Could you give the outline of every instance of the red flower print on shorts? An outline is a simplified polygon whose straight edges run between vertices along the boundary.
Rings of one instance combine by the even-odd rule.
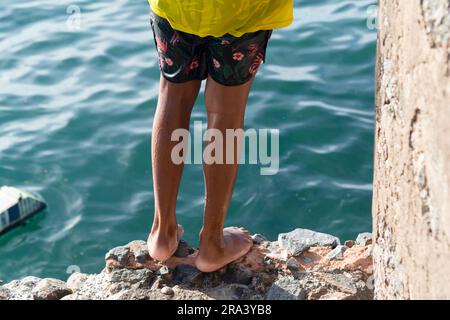
[[[233,55],[233,60],[240,61],[244,58],[244,54],[241,52],[235,52]]]
[[[166,51],[167,53],[167,42],[159,37],[157,35],[156,37],[157,47],[160,51],[165,53]]]
[[[215,68],[217,69],[221,67],[221,65],[219,61],[214,58],[213,59],[213,63]]]
[[[222,40],[221,43],[223,45],[230,45],[231,44],[230,41],[224,40]]]
[[[249,69],[249,73],[252,75],[255,75],[259,68],[259,67],[263,61],[263,54],[261,53],[259,53],[252,64]]]
[[[172,59],[168,58],[165,58],[165,62],[166,62],[168,66],[172,66],[173,64],[173,63]]]
[[[184,73],[187,74],[191,72],[193,70],[199,67],[199,58],[198,56],[194,56],[191,61],[190,64],[186,65],[186,67],[184,69]]]
[[[250,44],[248,48],[249,50],[249,57],[252,58],[255,56],[258,51],[259,47],[258,44]]]
[[[164,67],[164,58],[159,55],[158,58],[158,62],[161,69]]]
[[[199,67],[199,60],[197,56],[195,56],[192,60],[190,66],[189,65],[190,70],[193,70]]]

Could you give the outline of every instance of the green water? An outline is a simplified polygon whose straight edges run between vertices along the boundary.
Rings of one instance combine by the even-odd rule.
[[[151,224],[153,212],[153,197],[150,166],[150,141],[152,119],[157,99],[158,73],[156,54],[149,26],[147,2],[126,0],[108,1],[32,1],[17,0],[0,3],[0,184],[20,187],[42,194],[50,207],[26,224],[0,237],[0,278],[6,281],[28,275],[57,277],[65,279],[74,268],[90,274],[102,269],[104,253],[109,249],[136,239],[145,239]],[[345,240],[371,228],[371,196],[373,137],[373,86],[376,31],[367,28],[367,9],[376,0],[296,0],[296,19],[292,27],[274,32],[268,51],[267,64],[261,68],[249,101],[246,117],[246,128],[275,128],[280,130],[280,172],[274,176],[260,176],[260,166],[250,165],[241,166],[227,221],[227,225],[240,225],[275,240],[278,233],[301,227],[332,233]],[[186,231],[185,239],[195,245],[202,220],[204,189],[201,165],[188,165],[185,170],[178,202],[177,214]],[[81,8],[80,30],[68,29],[66,9],[74,3]],[[204,104],[201,98],[194,109],[192,121],[206,121]]]

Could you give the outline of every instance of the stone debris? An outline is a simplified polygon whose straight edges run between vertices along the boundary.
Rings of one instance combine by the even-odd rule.
[[[340,244],[340,240],[336,237],[326,234],[306,229],[302,229],[298,228],[291,232],[278,235],[278,242],[281,247],[285,249],[294,256],[298,256],[311,247],[316,246],[330,246],[333,248]]]
[[[267,238],[260,234],[254,234],[252,237],[254,243],[256,244],[260,244],[264,242],[268,241]]]
[[[111,249],[105,256],[105,260],[113,259],[124,265],[127,264],[127,260],[130,250],[130,248],[128,247],[127,247],[122,246]]]
[[[72,290],[68,288],[66,282],[55,279],[47,278],[39,281],[36,285],[32,290],[32,293],[34,297],[34,300],[59,300],[63,297],[72,293]]]
[[[106,267],[98,274],[85,274],[77,272],[70,275],[66,282],[54,279],[42,279],[35,277],[28,277],[0,285],[0,300],[151,300],[155,299],[166,300],[207,300],[211,299],[230,300],[248,299],[253,300],[308,300],[331,299],[340,300],[373,298],[371,245],[365,245],[366,240],[357,241],[351,248],[341,245],[336,237],[302,229],[297,229],[292,232],[279,235],[279,241],[270,242],[260,235],[253,236],[254,244],[250,252],[244,257],[215,272],[203,273],[194,267],[196,250],[185,242],[181,243],[176,255],[164,263],[152,260],[148,254],[145,241],[133,241],[126,245],[111,249],[105,256]]]
[[[73,272],[75,273],[71,274],[67,280],[67,287],[74,292],[79,291],[82,287],[88,278],[88,275],[78,272]]]
[[[348,247],[344,245],[338,245],[336,248],[331,251],[326,255],[326,259],[331,260],[343,260],[344,256],[344,252],[348,249]]]
[[[161,293],[165,295],[172,296],[174,295],[174,292],[172,288],[166,286],[161,289]]]
[[[179,257],[183,258],[188,256],[194,253],[195,251],[188,243],[182,240],[181,240],[177,249],[174,255],[177,257]]]
[[[281,276],[276,282],[272,284],[267,293],[266,300],[306,300],[307,296],[307,291],[302,287],[302,283],[298,280],[293,277],[289,276]]]
[[[352,240],[346,240],[344,244],[346,247],[350,248],[354,246],[355,242]]]
[[[292,257],[288,259],[286,263],[286,266],[289,270],[294,271],[298,271],[299,269],[298,263],[296,259]]]
[[[356,244],[361,245],[368,245],[372,244],[372,235],[373,234],[365,232],[367,233],[361,233],[357,236],[356,243]]]

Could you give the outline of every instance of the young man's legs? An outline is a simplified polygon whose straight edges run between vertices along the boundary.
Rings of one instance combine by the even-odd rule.
[[[172,149],[179,142],[170,140],[173,131],[180,128],[188,129],[192,109],[199,92],[201,81],[195,80],[179,84],[170,82],[161,76],[158,102],[153,124],[152,137],[152,165],[155,206],[154,220],[151,232],[148,239],[148,246],[150,257],[160,261],[164,261],[170,258],[176,250],[183,231],[181,227],[177,225],[175,210],[177,197],[183,169],[183,164],[175,165],[171,158]]]
[[[242,228],[223,228],[228,206],[231,198],[238,169],[237,145],[235,143],[234,158],[233,164],[210,164],[204,163],[204,174],[206,186],[204,224],[200,234],[200,248],[196,263],[198,269],[205,272],[214,271],[239,258],[248,252],[253,244],[250,234]],[[208,116],[208,129],[218,129],[224,138],[224,148],[222,153],[225,161],[226,147],[226,129],[243,129],[244,114],[250,89],[252,84],[252,80],[242,85],[236,86],[223,86],[209,77],[207,81],[205,93],[205,100]]]
[[[191,112],[200,88],[201,81],[192,81],[181,84],[171,83],[161,76],[160,92],[153,125],[152,140],[152,162],[155,199],[155,212],[153,226],[148,241],[149,255],[156,260],[164,261],[170,258],[175,251],[182,233],[181,227],[177,225],[175,209],[177,196],[183,168],[182,164],[178,165],[174,164],[171,158],[172,148],[179,142],[171,140],[171,135],[174,130],[180,128],[188,129]],[[252,241],[249,233],[241,228],[223,228],[238,169],[237,145],[235,145],[233,164],[204,164],[205,187],[206,195],[204,224],[200,236],[200,249],[196,264],[199,269],[206,272],[216,270],[244,255],[252,247]],[[246,104],[252,81],[240,86],[223,86],[208,77],[205,93],[205,100],[208,116],[208,129],[218,129],[226,138],[226,129],[242,129]],[[224,143],[223,155],[225,156],[226,147]]]

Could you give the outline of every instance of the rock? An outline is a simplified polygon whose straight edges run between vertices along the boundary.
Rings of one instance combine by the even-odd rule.
[[[240,264],[233,264],[227,268],[226,272],[223,277],[223,281],[227,283],[234,283],[246,285],[250,284],[252,280],[253,274],[251,270]]]
[[[0,286],[0,301],[3,300],[10,300],[11,295],[11,291],[8,289],[2,286]]]
[[[307,292],[303,289],[300,281],[295,279],[290,276],[285,276],[280,278],[274,283],[272,285],[269,289],[266,296],[266,300],[305,300],[307,296]]]
[[[60,299],[61,300],[90,300],[87,296],[83,296],[83,295],[77,293],[73,293],[65,296]]]
[[[346,240],[344,244],[346,246],[349,248],[352,248],[354,245],[355,244],[353,240]]]
[[[156,275],[158,275],[161,280],[161,281],[165,282],[170,281],[173,279],[173,270],[169,268],[166,266],[162,266],[156,271]]]
[[[161,291],[162,294],[172,296],[174,295],[174,292],[172,288],[166,286],[162,288]]]
[[[1,288],[0,289],[0,300],[34,300],[34,297],[31,292],[21,291],[14,291],[4,287],[3,287]]]
[[[266,256],[263,258],[263,264],[267,266],[267,265],[271,265],[273,262],[274,261],[270,258]]]
[[[203,275],[198,269],[193,266],[184,264],[185,265],[179,265],[175,268],[174,273],[174,280],[179,283],[187,283],[195,285],[200,285],[203,281]]]
[[[161,268],[156,271],[156,274],[162,276],[164,276],[170,273],[170,269],[166,266],[162,266]]]
[[[3,295],[7,295],[7,300],[34,300],[34,296],[31,292],[32,290],[37,284],[41,279],[37,277],[32,276],[28,276],[20,280],[14,280],[2,286],[3,290]]]
[[[186,257],[194,253],[195,251],[188,243],[182,240],[181,240],[175,253],[174,252],[174,256],[179,257]]]
[[[246,285],[236,284],[231,284],[229,285],[222,285],[208,290],[206,294],[214,299],[221,300],[249,300],[253,295],[250,289]]]
[[[268,252],[266,256],[266,258],[271,259],[275,261],[286,261],[288,258],[288,254],[287,250],[282,249],[277,241],[273,242],[267,242],[263,244],[267,248]]]
[[[35,287],[37,283],[42,279],[37,277],[32,276],[28,276],[20,280],[14,280],[9,283],[4,285],[7,288],[14,291],[15,290],[29,290]]]
[[[144,241],[140,240],[136,240],[129,243],[124,247],[121,248],[127,248],[128,248],[134,257],[134,261],[141,264],[144,264],[150,260],[151,258],[148,252],[147,243]],[[123,253],[121,255],[119,251],[119,255],[123,256],[126,251],[126,249],[125,249]],[[123,261],[121,258],[121,263],[126,262],[124,257]],[[128,252],[125,256],[129,256]],[[121,250],[123,249],[118,249]]]
[[[39,281],[32,291],[35,300],[58,300],[67,295],[71,294],[72,292],[67,286],[65,282],[57,279],[46,278]]]
[[[311,258],[307,257],[301,257],[301,259],[302,259],[304,263],[309,264],[313,262],[313,260]]]
[[[155,290],[159,289],[163,287],[163,281],[159,276],[153,283],[151,287],[151,290]]]
[[[80,290],[88,278],[88,275],[78,272],[74,272],[74,273],[70,275],[66,282],[68,288],[74,292]]]
[[[286,266],[289,270],[294,271],[298,271],[299,269],[297,260],[294,258],[292,257],[288,259],[286,263]]]
[[[367,248],[367,252],[369,256],[373,256],[373,245],[371,244],[372,245],[368,245]]]
[[[254,234],[252,237],[254,243],[259,244],[260,244],[267,241],[267,238],[260,234]]]
[[[280,246],[288,251],[291,255],[295,256],[299,256],[299,255],[313,246],[330,246],[334,248],[341,243],[338,238],[331,235],[326,234],[317,232],[311,230],[298,228],[293,231],[288,233],[280,234],[278,238],[278,242]]]
[[[342,273],[325,273],[320,275],[321,280],[325,282],[326,286],[330,286],[334,288],[335,291],[346,293],[351,295],[355,295],[358,293],[358,289],[356,286],[357,279],[353,277],[351,273],[346,272]]]
[[[348,249],[348,247],[344,245],[338,245],[338,246],[327,254],[325,258],[331,261],[334,260],[343,260],[344,256],[344,252]]]
[[[357,236],[356,243],[358,245],[367,245],[372,244],[372,234],[370,233],[361,233]]]
[[[129,289],[117,293],[107,298],[109,300],[167,300],[167,296],[161,293],[160,290],[153,291],[145,289]]]
[[[149,250],[139,250],[141,249],[133,251],[134,257],[135,257],[135,261],[142,264],[146,262],[147,260],[151,259],[149,254],[148,251]]]
[[[131,269],[119,269],[113,270],[110,274],[110,282],[115,283],[119,283],[138,284],[141,286],[150,285],[150,284],[154,278],[153,272],[151,270],[147,269],[129,270]]]
[[[145,247],[147,246],[147,243],[145,241],[141,240],[135,240],[130,242],[124,247],[127,247],[131,249],[133,252],[133,248],[138,247],[136,248]]]
[[[105,260],[116,260],[120,265],[121,266],[126,266],[128,261],[128,257],[130,252],[130,248],[125,246],[121,246],[111,249],[105,256]]]
[[[332,293],[328,293],[320,297],[319,300],[353,300],[355,299],[354,295],[346,293],[340,292],[334,292]]]

